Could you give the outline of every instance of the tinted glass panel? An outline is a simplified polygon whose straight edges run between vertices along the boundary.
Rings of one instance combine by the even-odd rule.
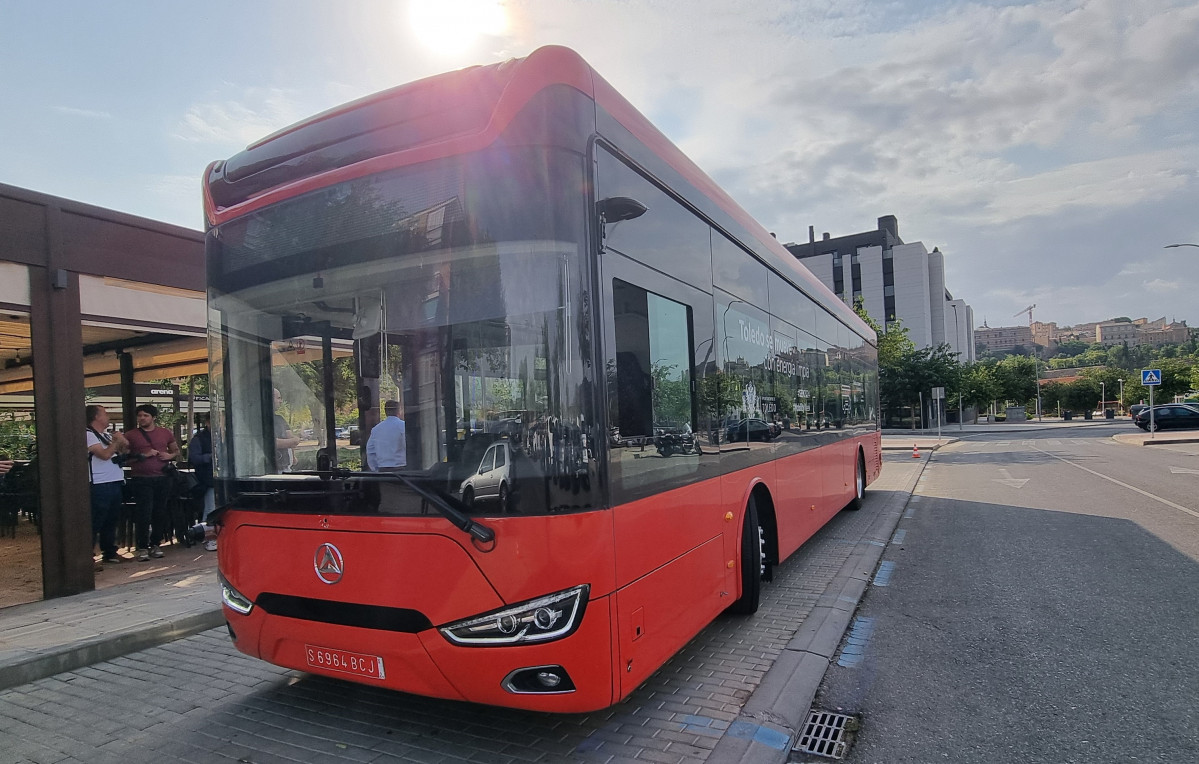
[[[685,282],[707,290],[711,282],[711,245],[708,225],[680,203],[605,150],[596,151],[599,166],[597,172],[597,199],[628,197],[636,200],[646,207],[645,213],[633,219],[605,224],[603,228],[603,246],[624,254]]]
[[[696,476],[704,448],[696,432],[696,412],[693,367],[692,311],[688,306],[618,279],[612,279],[612,293],[615,357],[609,377],[611,422],[616,423],[609,434],[610,476],[617,502],[685,483]]]
[[[768,283],[769,269],[755,258],[719,233],[714,233],[712,241],[713,261],[713,281],[714,285],[750,304],[765,308],[769,304]]]
[[[391,439],[383,466],[400,470],[427,490],[460,499],[490,446],[505,443],[507,508],[493,499],[472,504],[474,513],[540,513],[592,507],[593,444],[604,436],[594,413],[587,269],[580,258],[586,247],[582,157],[565,152],[505,149],[350,182],[269,208],[209,233],[210,270],[220,275],[208,298],[214,361],[214,443],[219,491],[242,506],[278,511],[404,514],[424,511],[420,497],[397,482],[352,475],[334,481],[314,473],[332,466],[365,471],[365,450],[385,400],[396,400],[405,436]],[[287,487],[288,501],[279,502],[264,498]],[[350,424],[359,427],[357,440],[348,434]]]

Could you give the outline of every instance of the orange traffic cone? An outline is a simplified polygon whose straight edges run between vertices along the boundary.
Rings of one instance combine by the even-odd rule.
[[[918,448],[915,443],[913,446],[912,458],[918,459],[921,458]]]

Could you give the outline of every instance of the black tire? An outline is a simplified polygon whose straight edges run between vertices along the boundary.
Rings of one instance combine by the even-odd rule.
[[[508,513],[511,511],[510,504],[510,492],[507,484],[502,483],[499,489],[499,493],[498,495],[501,513]]]
[[[860,510],[863,506],[866,487],[866,479],[864,461],[860,451],[856,460],[855,481],[855,494],[853,498],[846,508],[853,511]]]
[[[1146,427],[1146,430],[1150,432],[1155,432],[1160,429],[1160,425],[1155,421]]]
[[[740,548],[740,568],[742,584],[742,596],[730,605],[729,612],[742,615],[749,615],[755,613],[759,607],[763,569],[765,564],[764,535],[758,516],[755,499],[751,497],[747,505],[744,517]]]
[[[463,491],[462,502],[465,506],[470,507],[474,504],[474,492],[472,487],[468,486]]]

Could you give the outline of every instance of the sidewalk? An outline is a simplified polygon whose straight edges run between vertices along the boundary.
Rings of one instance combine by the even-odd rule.
[[[0,690],[117,657],[216,627],[224,623],[219,587],[214,568],[203,571],[164,576],[71,596],[29,603],[0,609]]]
[[[980,434],[1000,435],[1123,424],[1127,426],[1127,431],[1115,433],[1110,437],[1121,444],[1143,446],[1199,443],[1199,431],[1193,430],[1159,431],[1153,436],[1133,425],[1128,417],[1118,417],[1114,420],[1099,419],[1065,421],[1059,418],[1044,417],[1041,421],[1031,420],[1025,422],[1008,424],[1004,422],[967,424],[960,427],[956,424],[942,426],[940,440],[935,430],[882,429],[882,447],[884,451],[910,451],[915,444],[921,451],[932,451],[958,441],[961,437]]]

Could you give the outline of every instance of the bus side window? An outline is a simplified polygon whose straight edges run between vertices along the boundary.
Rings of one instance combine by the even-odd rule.
[[[693,418],[690,317],[687,306],[614,279],[613,291],[616,349],[616,421],[621,438],[655,436],[655,430],[692,432]]]

